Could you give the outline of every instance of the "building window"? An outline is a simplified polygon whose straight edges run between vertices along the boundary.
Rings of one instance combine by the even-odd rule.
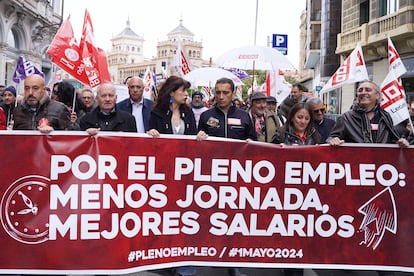
[[[394,13],[399,9],[399,0],[381,0],[381,16],[384,16],[389,14]]]
[[[369,21],[369,2],[367,1],[365,1],[360,3],[360,24],[368,23]]]
[[[7,43],[9,47],[19,49],[19,43],[18,36],[15,30],[13,29],[11,29],[8,34],[7,39]]]

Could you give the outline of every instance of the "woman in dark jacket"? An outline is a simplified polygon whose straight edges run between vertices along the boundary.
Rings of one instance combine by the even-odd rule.
[[[187,90],[190,86],[190,83],[182,78],[175,76],[170,76],[165,82],[160,89],[155,105],[151,112],[148,134],[154,137],[159,137],[160,133],[165,134],[196,135],[197,131],[195,119],[193,112],[187,101],[188,95]]]
[[[296,145],[311,145],[320,144],[320,135],[313,126],[313,114],[311,110],[306,108],[304,103],[295,103],[289,112],[286,123],[282,127],[278,129],[273,137],[272,142],[277,144]]]
[[[149,131],[146,132],[153,137],[159,137],[160,133],[165,134],[190,135],[196,135],[197,131],[195,118],[191,107],[187,102],[188,94],[187,89],[191,86],[189,82],[180,77],[174,76],[170,76],[160,88],[154,108],[152,109],[149,124]],[[173,269],[173,274],[184,276],[193,275],[197,272],[194,266],[184,266]]]

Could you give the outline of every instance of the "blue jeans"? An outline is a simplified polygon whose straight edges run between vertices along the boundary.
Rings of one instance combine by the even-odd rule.
[[[194,275],[196,272],[196,270],[194,266],[184,266],[176,268],[176,274],[183,276],[187,276]]]

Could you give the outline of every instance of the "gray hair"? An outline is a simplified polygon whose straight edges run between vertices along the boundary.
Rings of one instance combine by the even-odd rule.
[[[369,80],[366,79],[366,80],[361,81],[358,86],[358,88],[361,84],[365,83],[369,83],[373,85],[375,90],[377,94],[382,94],[380,93],[381,91],[379,85],[373,81]]]
[[[314,105],[323,104],[322,98],[321,100],[319,97],[314,97],[309,99],[308,99],[305,104],[305,108],[310,109]]]

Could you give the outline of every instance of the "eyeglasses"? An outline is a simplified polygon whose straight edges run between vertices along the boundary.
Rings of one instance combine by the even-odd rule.
[[[318,114],[319,112],[324,113],[325,113],[325,108],[320,108],[322,109],[317,109],[313,110],[314,115],[315,114]]]
[[[130,87],[129,85],[129,89],[143,89],[144,87],[145,86],[135,85],[131,85]]]

